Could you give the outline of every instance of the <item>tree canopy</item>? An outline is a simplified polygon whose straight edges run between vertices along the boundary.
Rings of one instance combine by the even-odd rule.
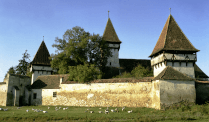
[[[61,39],[57,37],[55,39],[56,44],[53,44],[52,47],[57,48],[56,50],[56,54],[51,54],[50,58],[52,61],[50,62],[52,68],[58,69],[58,74],[65,74],[72,73],[71,71],[76,69],[75,67],[82,69],[87,71],[88,70],[92,69],[92,67],[99,69],[101,72],[98,73],[101,73],[96,75],[101,75],[101,74],[103,70],[107,63],[107,58],[113,55],[112,54],[112,53],[108,47],[107,43],[105,43],[104,39],[103,41],[101,36],[95,34],[91,34],[88,32],[84,31],[84,29],[80,27],[76,26],[71,29],[69,29],[64,33],[63,38],[64,39]],[[86,67],[90,68],[91,69],[85,69]],[[98,77],[93,77],[96,78]]]

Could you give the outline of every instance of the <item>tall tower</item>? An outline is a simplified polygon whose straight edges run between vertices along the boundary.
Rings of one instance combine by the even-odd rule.
[[[43,75],[51,75],[53,71],[53,69],[51,67],[49,58],[50,56],[49,52],[44,42],[43,40],[35,56],[34,57],[33,61],[30,64],[30,72],[33,72],[31,82],[32,85],[33,83],[36,79],[38,76]]]
[[[148,57],[151,57],[151,66],[153,67],[154,73],[154,78],[166,68],[166,66],[171,66],[178,71],[179,71],[193,78],[195,78],[194,66],[197,59],[196,52],[200,51],[194,47],[184,34],[176,22],[171,14],[170,14],[166,22],[159,38],[153,50],[151,55]]]
[[[120,67],[119,60],[119,55],[120,43],[122,43],[119,39],[116,33],[112,23],[109,17],[108,19],[105,30],[103,34],[103,40],[104,40],[108,43],[109,47],[110,48],[113,55],[112,57],[108,58],[108,62],[106,66],[113,67],[118,67],[118,68]]]

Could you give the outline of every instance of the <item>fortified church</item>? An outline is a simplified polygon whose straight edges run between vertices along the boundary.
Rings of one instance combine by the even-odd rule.
[[[107,66],[112,67],[119,68],[120,73],[125,71],[130,72],[138,64],[140,64],[146,68],[150,68],[153,72],[154,77],[146,77],[139,79],[130,78],[108,79],[98,79],[90,82],[90,84],[82,84],[67,80],[69,75],[52,75],[52,73],[57,71],[50,67],[49,52],[44,42],[42,42],[33,60],[30,64],[30,71],[33,72],[32,77],[23,76],[11,74],[7,74],[6,78],[0,84],[0,105],[5,106],[34,105],[55,105],[78,106],[112,106],[147,107],[161,109],[163,105],[169,106],[175,103],[181,102],[183,99],[193,103],[196,102],[204,102],[209,100],[209,84],[208,77],[195,63],[197,60],[197,53],[199,50],[194,47],[184,34],[174,19],[172,15],[169,15],[158,40],[150,56],[151,60],[133,59],[119,59],[119,53],[121,41],[119,39],[109,17],[108,19],[104,33],[103,38],[109,45],[113,54],[108,60]]]

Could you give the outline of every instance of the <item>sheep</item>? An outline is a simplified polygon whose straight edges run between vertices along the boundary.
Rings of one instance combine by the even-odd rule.
[[[65,108],[68,109],[68,107]]]
[[[111,110],[111,111],[112,112],[117,112],[112,109]]]
[[[49,113],[47,111],[43,111],[43,113]]]
[[[102,111],[97,111],[100,113],[102,113]]]
[[[122,112],[125,108],[124,106],[122,109]]]
[[[64,111],[66,108],[63,108]]]
[[[116,107],[115,111],[118,113],[118,109]]]
[[[90,113],[94,113],[94,111],[90,111]]]
[[[105,114],[109,114],[109,111],[107,110],[105,110]]]
[[[62,107],[59,107],[60,110]]]
[[[128,111],[128,113],[132,113],[132,109],[131,111]]]
[[[89,111],[89,109],[86,110]]]
[[[47,108],[50,109],[50,107]]]
[[[27,112],[29,112],[28,108],[26,111]]]
[[[32,108],[33,112],[35,109]]]
[[[4,110],[4,111],[8,111],[8,108],[7,108],[5,109]]]
[[[101,109],[103,108],[98,108]]]
[[[2,108],[0,108],[0,111],[4,109]]]
[[[20,109],[20,107],[17,107],[17,109]]]

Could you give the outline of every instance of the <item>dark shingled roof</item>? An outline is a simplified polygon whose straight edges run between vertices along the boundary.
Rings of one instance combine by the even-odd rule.
[[[7,83],[5,82],[0,82],[0,85],[5,84]]]
[[[43,40],[35,56],[34,57],[33,62],[32,60],[31,64],[46,65],[50,65],[50,60],[49,59],[50,55],[48,50],[44,42]]]
[[[188,51],[196,52],[200,51],[196,49],[187,38],[182,31],[174,19],[172,15],[169,15],[168,19],[167,20],[159,38],[150,57],[161,51],[166,50],[184,51]]]
[[[103,36],[103,40],[110,42],[116,42],[121,43],[121,42],[118,37],[116,33],[112,23],[110,19],[110,17],[107,22],[107,23]]]
[[[194,66],[195,74],[195,78],[209,78],[196,64]]]
[[[176,70],[172,67],[171,66],[167,66],[160,74],[153,79],[154,80],[178,80],[183,81],[181,80],[186,81],[196,81],[196,80],[188,76],[187,75],[180,72]]]
[[[38,76],[38,77],[33,84],[32,83],[31,89],[57,89],[61,88],[59,87],[60,83],[60,78],[63,77],[64,77],[63,80],[63,82],[67,81],[67,80],[69,76],[68,74],[64,75],[46,75]]]

